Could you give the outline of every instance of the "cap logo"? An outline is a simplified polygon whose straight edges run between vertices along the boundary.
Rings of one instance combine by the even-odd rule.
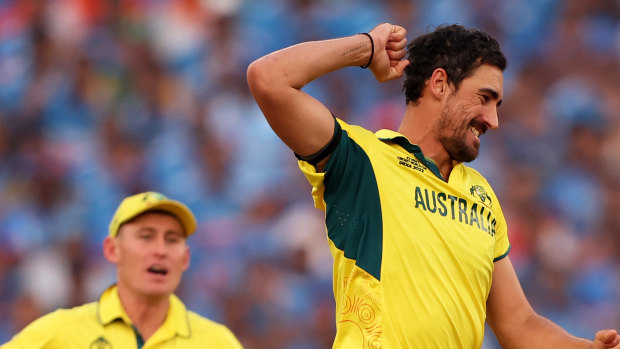
[[[145,193],[142,199],[142,201],[147,202],[156,202],[161,201],[167,199],[163,194],[152,192],[149,192]]]

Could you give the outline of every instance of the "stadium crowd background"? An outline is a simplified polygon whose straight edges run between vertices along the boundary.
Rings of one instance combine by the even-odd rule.
[[[248,91],[245,79],[246,65],[263,54],[301,41],[344,36],[366,31],[384,20],[408,27],[409,39],[424,32],[427,26],[455,22],[489,31],[499,40],[509,60],[499,130],[483,136],[481,156],[472,164],[488,177],[498,195],[509,224],[513,260],[528,297],[536,309],[577,335],[591,337],[598,328],[620,328],[620,2],[616,0],[529,0],[525,1],[457,0],[393,0],[379,1],[327,0],[138,0],[134,1],[78,0],[22,1],[0,0],[0,344],[40,315],[60,307],[69,307],[96,299],[115,278],[114,269],[101,256],[101,244],[116,206],[124,196],[146,190],[156,190],[189,204],[200,221],[198,233],[190,238],[192,262],[178,293],[190,309],[228,325],[247,348],[328,348],[334,335],[334,307],[331,288],[331,264],[320,210],[313,209],[309,186],[297,168],[294,157],[269,128]],[[401,81],[379,84],[367,71],[353,67],[330,75],[307,86],[306,90],[329,106],[337,117],[374,129],[396,127],[404,109]],[[484,348],[497,348],[490,330]]]

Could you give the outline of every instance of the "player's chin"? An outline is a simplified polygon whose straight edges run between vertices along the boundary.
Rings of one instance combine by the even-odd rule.
[[[171,285],[159,285],[155,286],[151,286],[143,289],[142,293],[149,298],[156,299],[163,298],[167,297],[174,292],[175,288],[170,286]]]
[[[479,143],[478,146],[474,145],[466,146],[460,148],[459,150],[452,153],[451,156],[452,159],[461,162],[470,162],[474,160],[478,157],[479,151]]]
[[[142,286],[142,291],[147,294],[156,295],[169,294],[175,291],[177,284],[179,283],[169,278],[162,280],[163,279],[157,280],[147,280]]]

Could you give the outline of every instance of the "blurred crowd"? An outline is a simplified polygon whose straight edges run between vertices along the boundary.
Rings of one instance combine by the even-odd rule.
[[[510,255],[533,307],[576,335],[592,338],[596,329],[620,327],[620,2],[616,0],[464,0],[87,0],[0,0],[0,344],[37,317],[60,307],[70,307],[97,299],[101,291],[115,280],[115,269],[102,258],[101,244],[116,206],[124,196],[151,189],[187,203],[199,220],[198,232],[190,238],[191,264],[177,293],[190,309],[229,326],[246,348],[305,349],[330,347],[335,331],[330,257],[323,222],[323,213],[312,206],[310,187],[298,169],[294,156],[270,129],[248,91],[245,74],[248,63],[267,53],[301,41],[338,37],[368,31],[376,24],[387,21],[406,27],[409,39],[441,23],[458,23],[483,29],[497,38],[508,58],[503,103],[500,109],[500,129],[483,136],[481,155],[472,165],[486,175],[498,195],[508,222],[512,249]],[[305,90],[327,105],[338,118],[373,129],[396,128],[405,108],[400,81],[379,84],[368,71],[354,67],[333,73],[308,85]],[[498,348],[490,330],[483,348]]]

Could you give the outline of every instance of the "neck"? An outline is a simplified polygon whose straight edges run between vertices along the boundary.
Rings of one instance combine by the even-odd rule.
[[[439,127],[438,125],[441,113],[440,105],[436,103],[431,104],[425,101],[423,97],[418,104],[408,103],[405,114],[399,127],[398,132],[404,135],[413,143],[420,147],[425,157],[433,160],[437,166],[443,178],[447,181],[452,170],[453,166],[452,160],[442,144],[439,140]]]
[[[122,305],[126,313],[145,341],[149,339],[164,322],[168,312],[169,306],[169,296],[164,296],[152,297],[140,295],[133,292],[119,284],[118,289],[119,297]]]

